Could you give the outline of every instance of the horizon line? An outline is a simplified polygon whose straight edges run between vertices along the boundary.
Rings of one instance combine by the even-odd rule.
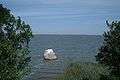
[[[53,33],[49,33],[51,34],[43,33],[45,34],[41,33],[43,34],[39,33],[33,33],[33,35],[86,35],[90,36],[88,35],[92,36],[93,35],[98,36],[102,36],[102,34],[59,34],[55,33],[57,34]]]

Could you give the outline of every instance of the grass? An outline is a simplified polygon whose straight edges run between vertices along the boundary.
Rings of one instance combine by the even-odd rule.
[[[63,74],[58,77],[57,80],[100,80],[100,75],[108,75],[109,74],[109,70],[108,72],[107,67],[104,66],[96,63],[72,63],[68,66],[67,66]]]

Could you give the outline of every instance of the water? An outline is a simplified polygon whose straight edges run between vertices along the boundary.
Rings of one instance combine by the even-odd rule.
[[[30,54],[32,58],[31,64],[32,66],[32,72],[28,77],[26,80],[54,80],[56,76],[57,75],[62,74],[63,71],[67,63],[68,65],[70,62],[74,62],[78,61],[83,62],[95,62],[95,57],[94,57],[97,53],[99,47],[101,46],[102,42],[102,38],[101,36],[89,35],[35,35],[33,39],[31,41],[30,46],[31,54]],[[56,53],[58,57],[58,60],[49,61],[45,61],[43,57],[43,53],[45,49],[49,49],[47,48],[52,48]]]

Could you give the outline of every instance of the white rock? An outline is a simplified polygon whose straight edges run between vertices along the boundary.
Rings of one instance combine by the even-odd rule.
[[[47,49],[46,51],[45,49],[44,55],[44,59],[48,60],[52,60],[57,59],[57,57],[55,53],[52,49]]]

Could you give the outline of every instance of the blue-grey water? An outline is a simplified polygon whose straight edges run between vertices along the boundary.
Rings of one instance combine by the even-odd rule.
[[[30,76],[29,74],[26,80],[54,80],[57,75],[62,74],[63,71],[66,65],[67,64],[78,61],[83,62],[95,62],[95,57],[94,57],[97,53],[99,47],[101,46],[102,42],[102,38],[101,36],[91,35],[34,35],[34,36],[30,43],[30,48],[31,52],[30,56],[32,57],[31,66],[32,67]],[[57,60],[49,61],[45,61],[43,57],[44,50],[49,49],[47,48],[52,48],[56,53],[58,57],[58,59]]]

